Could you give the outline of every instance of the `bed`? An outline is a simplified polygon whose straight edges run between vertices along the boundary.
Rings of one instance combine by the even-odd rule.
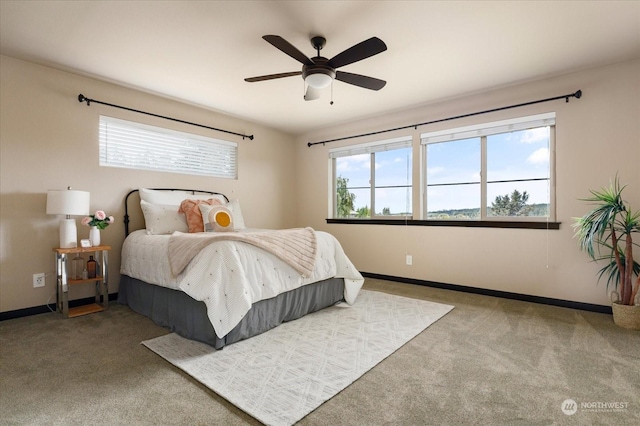
[[[125,198],[125,231],[127,235],[122,250],[118,302],[187,338],[207,343],[217,349],[264,332],[279,325],[340,302],[353,303],[364,281],[362,276],[348,259],[338,241],[331,234],[306,228],[278,231],[246,228],[238,200],[230,201],[224,194],[208,191],[165,188],[159,189],[140,188],[129,192]],[[129,213],[138,198],[140,207],[134,210],[145,219],[137,218],[131,225]],[[229,223],[212,219],[214,211],[229,214]]]

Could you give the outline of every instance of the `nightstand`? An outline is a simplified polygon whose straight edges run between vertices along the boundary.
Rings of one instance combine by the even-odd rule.
[[[103,245],[94,247],[60,248],[54,248],[56,263],[57,289],[57,310],[63,314],[65,318],[74,317],[102,311],[108,309],[108,252],[111,248],[110,246]],[[68,277],[69,271],[70,255],[82,254],[83,253],[95,253],[94,257],[98,264],[95,278],[79,279],[72,279]],[[95,284],[95,303],[80,306],[71,308],[68,307],[68,298],[69,286],[80,285],[85,285],[88,284]]]

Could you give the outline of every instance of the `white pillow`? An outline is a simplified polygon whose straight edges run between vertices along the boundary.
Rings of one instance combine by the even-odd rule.
[[[185,216],[178,213],[178,206],[172,205],[168,205],[154,204],[141,200],[141,207],[145,220],[146,232],[151,235],[166,234],[170,234],[176,231],[188,233],[188,228]]]
[[[201,194],[193,194],[188,191],[168,191],[156,190],[145,188],[139,188],[140,199],[149,203],[160,205],[174,205],[179,206],[184,199],[194,199],[198,200],[219,199],[224,204],[226,204],[226,200],[223,195]]]
[[[234,231],[234,222],[233,215],[230,209],[222,205],[215,205],[199,204],[198,206],[202,214],[204,229],[207,232],[230,232]]]
[[[227,206],[231,211],[233,215],[234,226],[235,230],[246,229],[245,223],[243,218],[242,213],[239,202],[240,201],[236,199],[229,202]]]

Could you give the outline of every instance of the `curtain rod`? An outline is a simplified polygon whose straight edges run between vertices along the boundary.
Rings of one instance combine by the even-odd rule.
[[[345,140],[384,133],[411,128],[417,129],[417,127],[431,124],[463,118],[514,108],[562,99],[569,103],[569,98],[574,97],[578,99],[582,97],[582,91],[580,89],[574,93],[565,95],[528,102],[481,111],[465,114],[431,121],[384,130],[339,138],[316,142],[307,142],[308,147],[315,145],[328,143]]]
[[[152,116],[186,124],[217,131],[235,135],[240,136],[244,139],[247,138],[251,140],[254,140],[254,135],[247,135],[235,132],[212,127],[191,122],[173,118],[156,114],[134,109],[122,106],[100,101],[93,99],[88,98],[81,94],[78,94],[78,102],[85,102],[89,107],[91,102],[135,112]]]

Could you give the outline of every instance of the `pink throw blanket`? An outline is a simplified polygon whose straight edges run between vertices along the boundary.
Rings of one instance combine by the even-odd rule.
[[[268,230],[241,232],[220,232],[186,233],[176,232],[171,235],[168,246],[169,263],[173,274],[177,276],[202,249],[213,242],[227,240],[244,242],[253,245],[273,254],[295,269],[305,278],[311,275],[314,268],[317,250],[317,243],[315,231],[310,227],[281,230]]]

